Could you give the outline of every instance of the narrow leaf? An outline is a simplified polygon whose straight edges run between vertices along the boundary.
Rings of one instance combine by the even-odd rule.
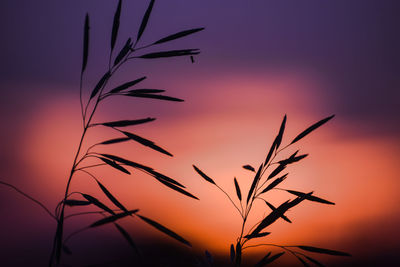
[[[230,258],[232,263],[234,262],[235,258],[235,249],[233,244],[231,244],[230,247]]]
[[[255,172],[255,169],[250,165],[246,165],[242,166],[243,168],[249,170],[253,172]]]
[[[271,252],[269,252],[253,267],[261,267],[265,265],[265,264],[264,262],[268,260],[268,259],[271,254]]]
[[[263,261],[262,265],[259,266],[263,266],[272,262],[276,260],[284,254],[285,254],[285,252],[281,252],[279,253],[274,255],[270,257],[269,257]]]
[[[165,90],[159,89],[134,89],[129,91],[128,92],[128,93],[133,95],[134,94],[144,94],[142,93],[146,94],[151,93],[151,94],[156,93],[160,93],[165,92]]]
[[[159,152],[167,155],[172,157],[173,155],[167,151],[162,148],[158,146],[153,142],[132,133],[131,133],[124,131],[120,131],[128,137],[137,142],[141,144]]]
[[[92,202],[82,200],[68,199],[64,201],[64,204],[68,206],[84,206],[92,204],[90,203]]]
[[[157,180],[165,185],[170,188],[174,190],[187,196],[198,200],[198,198],[185,190],[180,187],[176,186],[176,185],[159,178],[156,176],[154,176]]]
[[[270,232],[262,232],[252,235],[248,235],[244,236],[244,238],[251,239],[255,238],[259,238],[264,237],[270,234]]]
[[[115,212],[113,211],[97,199],[94,197],[87,194],[82,194],[82,196],[94,205],[105,211],[109,212],[111,214],[115,215]]]
[[[305,256],[307,259],[315,264],[320,267],[325,267],[325,265],[324,265],[318,261],[313,258],[310,257],[305,255]]]
[[[122,61],[123,58],[127,55],[130,50],[132,46],[131,38],[128,38],[128,39],[125,44],[120,51],[114,61],[114,66],[115,66]]]
[[[241,202],[242,197],[241,196],[241,191],[238,183],[236,177],[234,179],[235,189],[236,187],[236,193],[238,197],[238,198]]]
[[[261,177],[261,173],[263,166],[263,164],[262,163],[259,167],[259,168],[254,178],[248,194],[247,199],[247,203],[249,203],[249,201],[252,196],[256,186],[258,182]]]
[[[312,125],[302,132],[296,137],[295,137],[291,143],[292,144],[298,141],[313,131],[327,122],[335,116],[336,115],[333,115],[328,117],[324,119],[323,119]]]
[[[193,29],[181,31],[177,33],[170,35],[159,40],[155,42],[154,43],[154,44],[158,44],[170,41],[187,36],[200,31],[204,30],[204,28],[195,28]]]
[[[133,249],[137,255],[140,255],[139,251],[136,245],[131,237],[127,231],[122,227],[119,224],[115,223],[114,224],[118,230],[129,244]]]
[[[276,210],[276,207],[275,207],[270,203],[264,200],[265,202],[269,207],[272,211]],[[282,214],[280,217],[286,221],[290,223],[292,223],[292,221],[286,216]]]
[[[143,93],[139,93],[132,91],[134,92],[129,92],[123,95],[128,96],[142,98],[149,98],[162,100],[178,102],[183,102],[184,100],[177,98],[168,96],[153,94]]]
[[[97,94],[103,86],[110,76],[110,72],[109,71],[105,73],[96,85],[91,94],[90,98],[91,100],[94,96],[98,95]]]
[[[277,178],[266,187],[261,193],[261,194],[266,192],[274,188],[278,185],[285,180],[288,174],[287,172],[286,174],[278,178]]]
[[[137,84],[146,79],[146,76],[144,76],[142,77],[137,79],[123,84],[111,90],[109,93],[117,93],[128,88],[133,86]]]
[[[97,182],[100,188],[103,192],[114,205],[122,210],[126,212],[128,212],[128,210],[112,195],[107,188],[98,181]]]
[[[110,160],[106,158],[99,157],[100,161],[101,160],[110,166],[120,171],[130,175],[131,173],[126,169],[120,165],[111,160]]]
[[[113,215],[110,216],[99,220],[91,224],[90,227],[96,227],[109,223],[113,222],[117,220],[133,214],[139,211],[140,210],[137,209],[133,210],[127,211]]]
[[[275,168],[273,172],[272,170],[272,173],[268,176],[267,180],[268,180],[276,176],[277,175],[286,168],[286,165],[282,164],[280,164],[276,169]]]
[[[166,182],[174,184],[182,188],[184,188],[186,187],[175,180],[165,175],[153,170],[148,170],[147,172],[156,178],[159,179],[165,180]]]
[[[102,125],[110,127],[123,127],[136,125],[145,123],[154,121],[156,119],[154,118],[144,118],[146,119],[128,120],[124,120],[109,122],[101,123]]]
[[[119,28],[120,22],[121,6],[122,2],[123,1],[119,0],[117,8],[114,15],[112,31],[111,40],[111,51],[113,50],[116,42]]]
[[[152,171],[153,169],[149,167],[143,165],[117,156],[108,154],[99,154],[101,155],[104,157],[105,157],[118,162],[131,166],[131,167],[146,171],[147,172]]]
[[[151,0],[147,9],[143,17],[138,33],[137,38],[137,42],[138,42],[142,35],[147,25],[154,3],[154,0]]]
[[[295,254],[294,254],[299,261],[306,267],[310,267],[310,265],[303,259],[299,256]]]
[[[98,144],[100,144],[105,145],[118,143],[125,142],[131,140],[130,138],[124,137],[122,138],[117,138],[104,141]]]
[[[329,201],[312,195],[311,194],[307,194],[305,193],[292,190],[285,190],[288,192],[294,195],[298,196],[303,197],[308,200],[311,201],[322,203],[324,204],[335,205],[335,203]]]
[[[278,149],[281,143],[285,127],[287,118],[287,116],[285,115],[281,124],[279,132],[276,138],[276,149]]]
[[[199,49],[184,49],[182,50],[177,50],[163,51],[150,53],[139,56],[139,58],[150,59],[161,58],[170,57],[185,56],[196,55],[200,53]]]
[[[292,156],[287,159],[279,161],[279,163],[285,165],[297,162],[303,159],[309,155],[307,154],[302,154],[304,155],[296,156]]]
[[[84,28],[83,53],[83,57],[81,73],[82,73],[82,75],[85,70],[87,65],[89,46],[89,32],[90,28],[89,23],[89,16],[87,12],[86,14]]]
[[[204,173],[198,168],[194,165],[192,165],[196,172],[207,181],[213,184],[215,184],[215,182],[208,176]]]
[[[327,249],[315,247],[309,246],[296,246],[299,248],[306,251],[317,253],[332,255],[337,256],[351,256],[351,255],[345,252],[338,251]]]
[[[274,141],[271,146],[269,151],[265,160],[264,165],[267,165],[269,162],[271,158],[273,153],[275,150],[276,146],[276,142]]]
[[[186,240],[174,232],[160,224],[146,217],[139,215],[137,215],[138,217],[150,225],[162,232],[182,243],[186,245],[191,247],[191,244]]]

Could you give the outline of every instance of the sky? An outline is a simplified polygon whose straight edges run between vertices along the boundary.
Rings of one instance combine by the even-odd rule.
[[[235,197],[233,177],[237,177],[243,191],[247,192],[254,175],[240,167],[246,164],[257,166],[263,161],[285,113],[288,119],[282,144],[287,144],[299,133],[313,123],[332,114],[336,117],[292,147],[310,155],[290,169],[285,188],[307,192],[312,191],[317,195],[335,202],[335,206],[306,203],[288,212],[294,223],[276,222],[266,242],[315,245],[350,252],[353,258],[315,257],[334,266],[396,266],[399,234],[398,155],[400,146],[399,107],[400,38],[397,30],[399,4],[395,1],[250,1],[193,1],[172,0],[156,2],[140,44],[145,45],[173,33],[190,28],[205,27],[203,32],[146,50],[150,52],[172,49],[200,48],[193,65],[188,57],[159,60],[136,59],[126,64],[111,80],[110,87],[144,76],[143,88],[166,89],[166,94],[184,99],[182,103],[116,98],[104,102],[93,119],[97,122],[150,117],[158,118],[153,122],[128,129],[153,141],[173,154],[171,158],[133,143],[98,149],[119,154],[153,167],[183,183],[200,201],[190,199],[166,188],[149,176],[136,171],[129,176],[107,168],[99,168],[93,171],[127,206],[140,209],[141,213],[162,223],[191,241],[193,249],[182,248],[180,244],[136,220],[122,220],[123,224],[150,256],[154,247],[175,246],[181,255],[200,254],[206,249],[222,261],[228,258],[229,246],[240,232],[240,217],[225,196],[195,173],[191,164],[198,166],[231,195]],[[0,47],[1,62],[0,69],[0,115],[2,126],[0,133],[0,180],[12,184],[40,200],[52,210],[61,198],[82,130],[79,102],[79,78],[81,65],[84,15],[89,12],[91,28],[89,58],[83,82],[85,98],[107,68],[110,46],[111,26],[117,1],[49,1],[5,0],[0,3],[0,27],[3,37]],[[3,215],[0,246],[4,252],[3,261],[10,266],[26,266],[27,262],[41,266],[47,262],[55,223],[42,210],[7,187],[0,187],[0,209]],[[65,259],[69,264],[90,264],[126,256],[127,246],[111,226],[71,239],[71,250],[80,251]],[[148,1],[123,1],[118,47],[122,47],[128,37],[135,37]],[[80,173],[71,185],[74,190],[84,190],[107,202],[91,179]],[[89,130],[85,146],[117,136],[112,130],[99,127]],[[67,231],[71,231],[98,218],[88,216],[72,220]],[[249,263],[265,254],[265,249],[255,249],[247,255]],[[292,197],[279,192],[270,199],[275,204]],[[260,204],[255,209],[254,221],[265,212],[266,207]],[[293,259],[285,254],[280,264],[291,264]],[[94,249],[111,253],[94,254]]]

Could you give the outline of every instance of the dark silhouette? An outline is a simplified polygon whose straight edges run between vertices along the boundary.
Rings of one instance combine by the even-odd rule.
[[[289,144],[282,148],[280,148],[286,124],[287,118],[285,114],[278,133],[270,148],[265,160],[263,160],[257,170],[250,165],[244,165],[243,168],[256,174],[255,175],[245,202],[242,198],[242,193],[236,177],[233,180],[238,200],[240,204],[238,206],[228,193],[215,183],[215,181],[193,164],[195,170],[200,176],[223,192],[239,213],[242,218],[242,226],[236,244],[230,244],[230,255],[231,261],[234,266],[242,266],[242,255],[244,250],[254,247],[263,246],[271,246],[280,248],[284,251],[273,255],[269,251],[255,266],[259,267],[264,266],[278,259],[287,252],[294,256],[305,266],[309,266],[310,262],[319,266],[323,266],[320,262],[304,253],[307,252],[319,253],[337,256],[351,256],[348,253],[327,249],[301,245],[281,245],[259,242],[253,245],[247,243],[251,241],[256,241],[269,235],[271,233],[264,230],[279,219],[282,219],[291,224],[291,220],[284,214],[291,208],[306,200],[325,204],[334,205],[334,203],[316,196],[312,192],[306,193],[276,187],[280,184],[287,178],[288,174],[280,175],[288,166],[305,158],[307,154],[298,155],[298,150],[293,153],[289,158],[283,159],[278,159],[279,153],[288,148],[334,117],[333,115],[317,122],[309,127],[294,138]],[[246,227],[246,223],[249,215],[256,200],[263,201],[270,210],[269,214],[263,218],[250,228]],[[264,198],[270,190],[278,190],[285,191],[296,197],[292,200],[288,200],[276,207]],[[207,251],[205,259],[203,266],[210,266],[212,257]],[[277,166],[276,167],[270,171],[273,166]],[[265,173],[269,173],[268,177]]]

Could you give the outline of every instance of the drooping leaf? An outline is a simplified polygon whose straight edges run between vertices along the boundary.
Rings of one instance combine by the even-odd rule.
[[[207,181],[213,184],[215,184],[215,182],[208,176],[204,173],[197,167],[194,165],[192,165],[196,172]]]
[[[120,22],[121,6],[122,2],[123,1],[119,0],[117,8],[114,15],[112,31],[111,40],[111,51],[113,50],[116,42],[119,28]]]
[[[124,94],[125,96],[143,98],[147,98],[163,100],[170,101],[179,102],[183,102],[184,100],[177,98],[163,95],[144,93],[139,93],[132,91],[133,92],[128,92]]]
[[[280,165],[275,169],[272,172],[268,177],[267,180],[268,180],[276,176],[277,175],[286,168],[286,165],[282,164],[278,164]]]
[[[146,76],[144,76],[142,77],[137,79],[123,84],[111,90],[109,93],[117,93],[128,88],[133,86],[137,84],[146,79]]]
[[[139,58],[150,59],[161,58],[170,57],[185,56],[196,55],[200,53],[199,49],[183,49],[181,50],[177,50],[163,51],[150,53],[139,56]]]
[[[302,155],[296,156],[292,156],[287,159],[279,161],[280,164],[285,165],[297,162],[303,159],[308,156],[308,154],[304,154]]]
[[[88,58],[89,44],[89,32],[90,28],[89,23],[89,16],[87,12],[86,14],[84,28],[83,48],[83,57],[81,73],[82,75],[85,70],[87,65]]]
[[[186,240],[171,230],[162,225],[155,221],[141,215],[137,215],[138,217],[144,221],[158,230],[164,233],[182,243],[186,245],[191,247],[191,244]]]
[[[235,252],[236,250],[236,255],[235,262],[236,266],[240,266],[241,264],[242,252],[242,248],[240,242],[237,242]]]
[[[133,95],[134,94],[149,94],[160,93],[165,92],[165,90],[159,89],[134,89],[127,92]]]
[[[122,137],[124,138],[117,138],[104,141],[98,144],[100,144],[105,145],[118,143],[125,142],[131,140],[131,139],[127,137]]]
[[[164,154],[172,157],[173,155],[167,151],[162,148],[158,146],[153,142],[132,133],[124,131],[120,131],[128,137],[137,142],[152,149]]]
[[[267,259],[268,261],[268,259],[271,254],[271,252],[269,252],[253,267],[261,267],[265,265],[264,263]]]
[[[278,219],[282,217],[286,211],[302,202],[305,199],[303,195],[303,197],[298,197],[295,199],[291,201],[287,201],[283,203],[275,209],[261,221],[251,234],[252,235],[254,235],[260,232],[267,227],[273,223]]]
[[[128,38],[128,39],[125,44],[120,51],[114,61],[114,66],[115,66],[122,61],[122,60],[128,53],[131,49],[132,47],[132,43],[131,38]]]
[[[147,9],[142,19],[141,25],[140,25],[137,37],[137,41],[135,42],[138,42],[142,35],[147,25],[154,3],[154,0],[151,0]]]
[[[244,238],[251,239],[255,238],[259,238],[264,237],[270,234],[270,232],[262,232],[252,235],[248,235],[244,236]]]
[[[276,254],[272,256],[270,256],[271,253],[270,252],[255,266],[259,267],[264,266],[276,260],[284,254],[285,254],[285,252],[281,252]]]
[[[161,179],[156,176],[154,176],[157,180],[165,185],[170,188],[174,190],[187,196],[198,200],[198,198],[185,190],[180,187],[176,186],[176,185],[166,181],[163,179]]]
[[[151,175],[158,179],[161,179],[166,181],[166,182],[174,184],[182,188],[184,188],[186,187],[175,180],[165,175],[153,170],[148,170],[147,172]]]
[[[102,125],[110,127],[125,127],[130,126],[147,123],[147,122],[151,122],[155,120],[155,118],[150,118],[149,116],[149,118],[133,120],[124,120],[109,122],[101,123]]]
[[[335,116],[336,115],[333,115],[328,117],[324,119],[323,119],[312,125],[302,132],[297,136],[295,137],[291,143],[292,144],[298,141],[313,131],[327,122]]]
[[[310,266],[306,261],[296,254],[294,254],[299,261],[306,267],[310,267]]]
[[[103,86],[110,76],[110,72],[109,71],[105,73],[96,85],[91,94],[90,99],[91,99],[97,95],[97,94]]]
[[[305,256],[308,260],[312,262],[316,265],[320,267],[325,267],[325,265],[324,265],[318,261],[313,258],[310,257],[306,255]]]
[[[329,201],[312,195],[311,193],[307,194],[305,193],[292,190],[285,190],[288,192],[294,195],[303,197],[308,200],[311,201],[322,203],[324,204],[335,205],[335,203]]]
[[[255,169],[250,165],[246,165],[242,166],[243,168],[249,170],[253,172],[255,172]]]
[[[345,252],[344,252],[333,250],[321,248],[309,246],[296,246],[299,248],[305,251],[317,253],[332,255],[337,256],[351,256],[351,255]]]
[[[115,223],[114,224],[118,230],[129,244],[137,255],[140,255],[140,253],[136,245],[131,237],[127,231],[122,227],[119,224]]]
[[[241,196],[241,191],[238,183],[236,178],[235,176],[234,181],[235,187],[237,196],[240,201],[241,201],[242,197]]]
[[[68,206],[84,206],[92,204],[90,203],[92,202],[82,200],[68,199],[64,201],[64,204]]]
[[[115,212],[108,207],[104,204],[94,197],[87,194],[82,194],[82,196],[94,205],[107,212],[113,215],[115,215]]]
[[[106,154],[99,154],[102,156],[118,162],[131,166],[131,167],[146,171],[148,172],[154,170],[151,168],[138,163],[134,162],[131,161],[114,155]]]
[[[170,41],[187,36],[200,31],[204,30],[204,28],[195,28],[193,29],[181,31],[177,33],[170,35],[159,40],[153,43],[155,44],[159,44]]]
[[[235,249],[233,244],[231,244],[230,247],[230,258],[232,263],[234,262],[235,258]]]
[[[256,186],[261,177],[261,173],[263,166],[263,164],[262,163],[259,167],[259,168],[253,180],[252,184],[248,193],[247,199],[247,203],[249,203],[249,201],[252,196]]]
[[[97,227],[105,224],[110,223],[125,217],[136,213],[140,210],[136,209],[134,210],[124,211],[124,212],[109,216],[99,220],[91,224],[90,227]]]
[[[98,181],[97,182],[100,188],[103,192],[114,205],[122,210],[126,212],[128,212],[128,210],[112,195],[107,188]]]
[[[276,207],[275,207],[270,203],[265,200],[264,200],[265,202],[269,207],[272,211],[276,209]],[[286,216],[282,214],[280,217],[286,221],[290,223],[292,223],[290,219]]]
[[[118,164],[113,161],[106,158],[99,157],[100,161],[101,160],[110,166],[120,171],[130,175],[131,173],[126,169],[122,166]]]
[[[286,117],[286,113],[281,124],[279,132],[276,138],[276,149],[278,149],[281,143],[285,127],[286,123],[287,115]]]
[[[286,174],[278,178],[277,178],[266,187],[261,193],[261,194],[266,192],[274,188],[278,185],[285,180],[288,174],[287,172]]]

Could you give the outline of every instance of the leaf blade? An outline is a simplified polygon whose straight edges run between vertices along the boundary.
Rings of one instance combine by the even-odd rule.
[[[147,78],[148,77],[144,76],[142,77],[129,82],[123,84],[111,90],[109,93],[114,94],[112,93],[117,93],[128,88],[133,86],[139,83]]]
[[[115,206],[126,212],[128,212],[128,210],[113,196],[105,186],[98,181],[97,182],[97,183],[102,191]]]
[[[204,179],[210,183],[211,183],[215,185],[215,182],[208,176],[197,167],[194,165],[192,165],[196,172]]]
[[[299,248],[305,251],[317,253],[324,254],[332,255],[337,256],[352,256],[348,253],[339,251],[328,249],[321,248],[310,246],[296,246]]]
[[[186,240],[182,237],[177,234],[171,230],[162,225],[155,221],[141,215],[137,215],[138,217],[148,224],[152,226],[158,230],[169,236],[182,243],[190,247],[191,247],[191,244]]]
[[[96,227],[101,226],[106,224],[111,223],[115,221],[130,215],[134,214],[139,211],[138,209],[134,209],[134,210],[125,211],[121,213],[117,213],[117,214],[106,217],[96,221],[97,222],[92,223],[89,227],[93,228]]]
[[[117,38],[120,22],[121,7],[122,1],[123,0],[119,0],[117,8],[114,14],[112,31],[111,40],[111,51],[114,49]]]
[[[99,159],[106,163],[108,165],[120,171],[129,175],[132,174],[129,171],[120,165],[106,158],[99,157]]]
[[[102,77],[96,85],[91,94],[90,99],[91,99],[97,95],[97,94],[104,85],[105,83],[110,77],[111,76],[110,71],[107,71]]]
[[[86,68],[88,59],[89,43],[89,33],[90,29],[89,22],[89,17],[88,13],[86,13],[84,26],[83,51],[82,65],[81,74],[83,74]]]
[[[336,115],[332,115],[328,117],[323,119],[312,125],[302,132],[297,136],[296,136],[290,144],[292,144],[298,141],[303,138],[310,133],[324,124],[333,118]]]
[[[237,196],[240,201],[242,200],[241,191],[238,183],[236,178],[235,176],[234,181],[235,187]]]
[[[151,122],[155,120],[155,118],[152,118],[148,117],[148,118],[132,120],[122,120],[102,123],[100,124],[108,127],[124,127],[136,125]]]
[[[154,0],[151,0],[147,9],[142,19],[141,25],[140,25],[138,33],[136,42],[138,42],[140,39],[147,25],[154,3]]]
[[[205,29],[203,28],[193,28],[195,29],[191,29],[178,32],[174,34],[172,34],[157,41],[152,44],[159,44],[170,41],[187,36],[203,30]]]

